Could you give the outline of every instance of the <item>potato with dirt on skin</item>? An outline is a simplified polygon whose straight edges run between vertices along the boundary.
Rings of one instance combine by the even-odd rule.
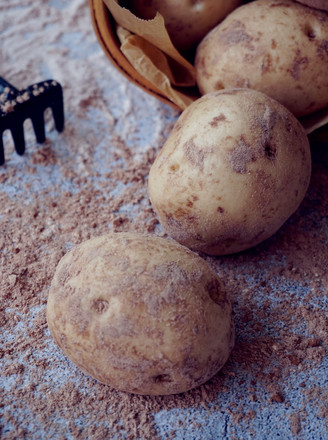
[[[201,39],[230,12],[243,2],[240,0],[182,0],[178,1],[174,0],[126,0],[124,4],[137,16],[144,19],[153,19],[158,11],[164,17],[165,25],[173,43],[177,49],[183,52],[188,52],[196,47]]]
[[[234,342],[234,331],[231,305],[221,280],[207,262],[191,251],[172,240],[134,233],[113,233],[86,241],[74,248],[61,259],[52,282],[47,305],[47,319],[50,330],[57,343],[68,357],[85,372],[98,380],[119,390],[138,394],[159,395],[181,393],[202,384],[214,376],[227,360]]]
[[[249,89],[229,89],[205,95],[193,103],[182,113],[152,166],[149,175],[149,195],[154,209],[165,231],[173,238],[187,247],[213,255],[231,254],[253,247],[275,233],[299,206],[308,188],[311,170],[311,159],[309,143],[303,128],[299,122],[285,107],[263,93]]]
[[[313,9],[295,1],[285,0],[257,0],[236,9],[217,26],[208,33],[198,46],[195,59],[196,79],[201,95],[225,88],[246,87],[262,91],[280,102],[298,117],[310,114],[328,106],[328,13],[317,9]]]

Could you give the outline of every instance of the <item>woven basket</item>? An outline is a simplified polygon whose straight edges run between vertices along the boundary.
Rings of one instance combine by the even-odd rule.
[[[176,109],[182,110],[171,101],[158,89],[151,83],[137,72],[125,57],[120,50],[120,44],[115,31],[115,22],[104,2],[95,0],[89,0],[89,4],[93,26],[97,38],[107,57],[120,72],[132,82],[150,94]]]

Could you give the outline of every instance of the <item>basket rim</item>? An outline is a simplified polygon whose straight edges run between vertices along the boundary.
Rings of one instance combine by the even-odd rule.
[[[174,108],[180,110],[178,106],[162,94],[163,93],[135,70],[120,50],[118,39],[113,29],[114,20],[105,4],[102,0],[88,0],[92,23],[96,37],[107,57],[116,68],[128,79],[136,85],[144,90],[151,95]]]

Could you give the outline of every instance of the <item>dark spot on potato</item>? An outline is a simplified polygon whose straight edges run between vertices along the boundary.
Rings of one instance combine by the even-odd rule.
[[[186,206],[191,207],[189,208],[193,207],[193,202],[190,200],[188,200],[186,204]]]
[[[277,150],[275,146],[269,143],[268,143],[264,145],[264,149],[265,155],[268,159],[272,160],[276,158]]]
[[[277,47],[277,43],[275,39],[272,39],[271,42],[271,47],[272,49],[276,49]]]
[[[288,69],[288,71],[292,76],[295,80],[299,80],[301,71],[306,69],[309,63],[309,61],[307,57],[302,57],[301,55],[301,51],[298,49],[296,52],[291,69]]]
[[[314,30],[311,25],[307,24],[304,28],[304,34],[307,36],[309,40],[311,40],[315,39],[316,35],[316,34]]]
[[[245,30],[245,24],[238,20],[235,20],[231,25],[227,27],[219,34],[218,39],[221,44],[227,46],[242,43],[248,45],[253,39]]]
[[[168,168],[172,171],[175,172],[179,170],[180,166],[179,164],[173,164]]]
[[[217,127],[219,122],[224,121],[226,121],[226,119],[225,115],[221,113],[221,114],[213,118],[209,123],[212,127]]]
[[[272,144],[272,134],[276,123],[279,117],[277,113],[272,109],[266,105],[259,104],[259,110],[258,112],[260,116],[257,117],[254,124],[252,125],[252,129],[258,132],[258,136],[256,140],[255,145],[256,158],[266,157],[273,160],[276,156],[277,151],[276,146]]]
[[[96,313],[101,314],[105,312],[107,310],[109,305],[108,301],[100,298],[98,298],[92,302],[91,309],[95,311]]]
[[[193,138],[191,138],[183,145],[184,153],[184,155],[189,162],[194,166],[200,169],[201,170],[203,170],[205,155],[206,155],[205,151],[198,148],[194,142]]]
[[[227,298],[226,293],[222,287],[221,283],[215,278],[212,279],[212,280],[208,282],[205,286],[205,288],[209,295],[212,300],[221,307],[224,308],[229,302]]]
[[[170,375],[168,374],[159,374],[161,375],[154,376],[153,379],[155,383],[171,382],[173,381]]]
[[[233,171],[237,173],[244,174],[246,171],[246,166],[249,162],[253,162],[256,159],[253,151],[249,144],[245,140],[242,135],[238,142],[237,147],[232,150],[228,156],[228,160],[230,164]]]
[[[220,90],[224,89],[224,83],[223,85],[222,81],[217,81],[219,82],[216,82],[214,86],[214,90]]]
[[[217,211],[220,213],[224,213],[224,209],[220,206],[218,206]]]
[[[188,209],[184,209],[181,207],[174,212],[173,217],[176,219],[181,219],[185,222],[189,223],[193,223],[196,219],[196,216],[190,214],[190,210]]]
[[[261,67],[262,74],[264,74],[268,72],[270,72],[272,65],[272,58],[270,54],[266,54],[263,58],[262,62]]]
[[[328,56],[328,40],[323,40],[319,46],[318,46],[317,50],[317,54],[321,59],[325,57],[323,56]]]

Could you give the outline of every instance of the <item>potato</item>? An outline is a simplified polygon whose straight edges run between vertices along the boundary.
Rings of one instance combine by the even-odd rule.
[[[145,19],[150,19],[154,18],[157,11],[164,17],[166,27],[172,41],[176,48],[182,52],[187,52],[195,48],[202,38],[230,12],[243,2],[240,0],[195,0],[191,1],[187,0],[128,0],[124,2],[135,15]]]
[[[267,94],[286,106],[297,117],[309,114],[328,106],[328,76],[327,72],[328,56],[328,14],[289,0],[258,0],[237,8],[204,38],[198,47],[195,62],[197,83],[201,94],[226,88],[243,87],[255,89]]]
[[[296,118],[283,106],[263,93],[250,89],[227,89],[205,95],[188,107],[181,115],[151,168],[149,178],[149,193],[152,204],[165,231],[176,240],[190,248],[213,255],[236,253],[256,245],[274,234],[298,207],[308,188],[311,170],[311,160],[309,143],[303,128]]]
[[[50,290],[47,308],[47,319],[50,330],[57,343],[71,360],[84,371],[100,381],[117,389],[139,394],[162,395],[184,392],[207,381],[224,365],[232,348],[234,337],[231,305],[222,283],[217,275],[203,259],[174,241],[154,236],[129,233],[114,233],[86,241],[73,249],[63,257],[58,266]]]
[[[306,5],[313,8],[321,9],[327,11],[328,11],[328,4],[327,0],[297,0],[297,1]]]

